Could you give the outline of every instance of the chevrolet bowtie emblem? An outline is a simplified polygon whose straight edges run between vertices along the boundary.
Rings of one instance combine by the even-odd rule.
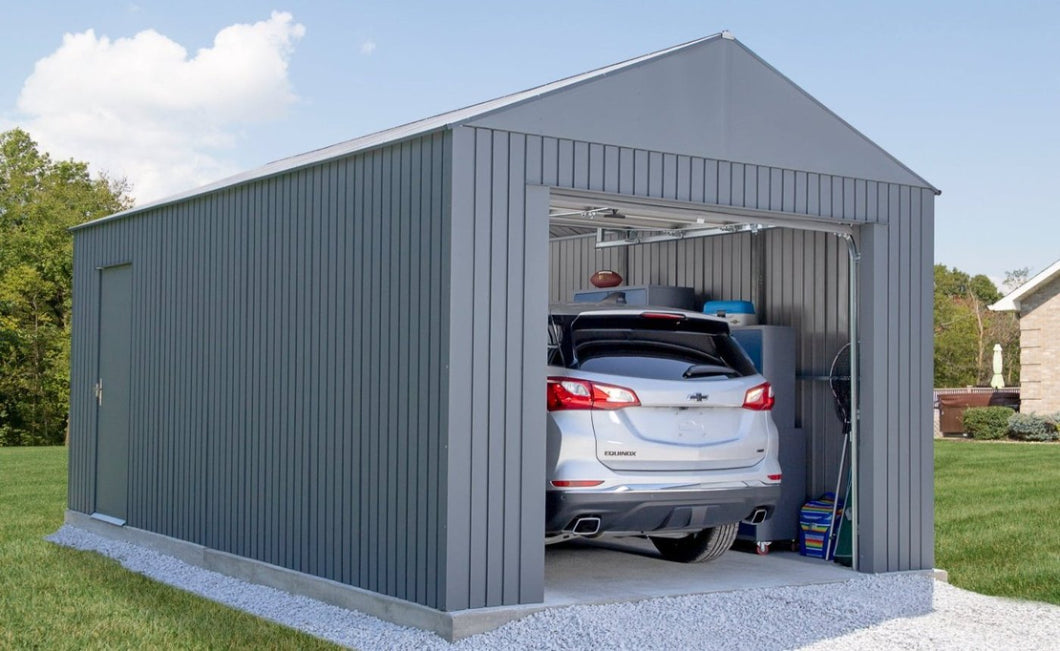
[[[689,400],[694,400],[698,402],[701,402],[707,399],[710,396],[700,393],[695,393],[688,396]]]

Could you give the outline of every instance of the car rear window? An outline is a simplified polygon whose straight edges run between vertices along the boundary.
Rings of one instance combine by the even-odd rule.
[[[727,334],[708,335],[703,333],[642,331],[635,330],[615,331],[593,330],[575,332],[573,346],[577,367],[585,371],[654,379],[697,379],[743,377],[756,373],[753,365],[735,341]]]
[[[703,319],[661,319],[645,318],[640,315],[582,315],[564,323],[562,328],[553,325],[550,329],[550,348],[549,363],[593,372],[654,379],[720,379],[753,375],[757,371],[742,349],[729,334],[726,324]]]

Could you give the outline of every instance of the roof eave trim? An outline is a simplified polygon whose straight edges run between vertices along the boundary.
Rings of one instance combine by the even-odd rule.
[[[996,311],[1019,311],[1021,307],[1021,302],[1023,298],[1034,293],[1060,275],[1060,259],[1051,265],[989,307],[989,309]]]

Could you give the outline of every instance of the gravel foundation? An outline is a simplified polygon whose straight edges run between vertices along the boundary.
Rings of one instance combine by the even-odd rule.
[[[864,575],[843,583],[737,591],[602,605],[564,607],[539,612],[492,631],[451,644],[430,633],[385,622],[367,615],[222,575],[132,544],[108,539],[66,524],[47,540],[76,549],[95,551],[115,559],[131,571],[339,644],[367,651],[378,649],[680,649],[869,649],[1060,649],[1060,606],[983,596],[917,575]]]

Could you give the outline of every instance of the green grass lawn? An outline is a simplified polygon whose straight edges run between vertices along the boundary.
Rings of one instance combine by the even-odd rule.
[[[1042,601],[1060,605],[1060,445],[1054,444],[954,441],[938,441],[935,445],[935,474],[936,566],[947,570],[952,584],[975,592]]]
[[[193,649],[242,648],[265,649],[288,648],[335,648],[325,642],[167,586],[123,569],[118,563],[93,552],[81,552],[48,543],[41,539],[61,526],[66,500],[66,448],[0,448],[0,649],[170,648]]]

